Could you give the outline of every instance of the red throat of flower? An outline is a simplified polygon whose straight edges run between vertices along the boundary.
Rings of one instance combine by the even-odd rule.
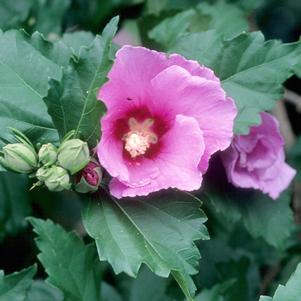
[[[145,119],[142,123],[138,121],[132,117],[128,119],[129,132],[124,135],[123,139],[125,142],[124,149],[129,153],[132,158],[136,158],[137,157],[145,154],[152,144],[156,144],[158,142],[158,138],[156,134],[151,130],[152,125],[154,124],[154,120],[150,118]]]

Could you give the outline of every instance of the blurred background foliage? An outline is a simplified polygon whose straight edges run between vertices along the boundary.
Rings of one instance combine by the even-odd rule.
[[[205,202],[205,210],[209,218],[208,226],[212,240],[199,243],[203,255],[200,264],[200,272],[195,278],[198,288],[203,291],[197,300],[220,301],[224,300],[239,301],[257,301],[260,294],[273,294],[279,283],[285,283],[301,259],[300,227],[301,219],[300,199],[292,205],[297,223],[290,231],[286,243],[274,241],[279,233],[270,228],[275,224],[268,225],[272,237],[270,241],[258,235],[256,240],[251,236],[247,225],[243,225],[239,210],[233,213],[233,223],[229,223],[222,213],[225,209],[221,207],[221,216],[216,216],[216,212],[210,209],[210,202]],[[220,22],[222,11],[217,13],[208,6],[216,1],[180,0],[10,0],[0,0],[0,27],[3,31],[22,28],[30,34],[40,30],[48,40],[57,41],[63,36],[65,42],[78,50],[70,34],[77,31],[87,31],[95,34],[100,33],[106,23],[115,15],[119,15],[121,19],[121,27],[133,32],[136,38],[135,43],[142,41],[146,46],[159,47],[151,38],[149,32],[164,19],[184,10],[194,8],[201,3],[203,9],[201,22],[196,25],[210,29],[213,22]],[[49,218],[62,225],[68,230],[76,229],[79,234],[83,233],[80,217],[81,202],[70,192],[58,193],[54,194],[44,190],[29,192],[30,184],[27,179],[10,173],[0,173],[0,268],[9,273],[22,269],[36,262],[37,249],[34,244],[32,232],[24,218],[30,214],[43,218]],[[228,0],[230,4],[235,4],[245,19],[246,24],[253,30],[261,30],[267,39],[275,38],[287,42],[297,41],[301,33],[301,1],[291,0]],[[104,263],[103,272],[104,283],[102,288],[105,301],[159,301],[178,300],[179,290],[172,280],[159,278],[144,268],[135,281],[124,275],[115,276],[110,267]],[[296,190],[294,198],[300,198],[301,138],[294,143],[296,138],[301,134],[301,106],[291,101],[286,101],[282,103],[287,112],[293,136],[293,147],[289,149],[289,159],[299,172],[296,182]],[[286,82],[287,89],[295,95],[301,94],[301,80],[295,76]],[[273,213],[277,218],[274,224],[281,223],[281,216],[289,214],[279,205]],[[82,43],[90,44],[93,36],[87,33],[82,36]],[[49,290],[40,283],[35,283],[36,289],[31,294],[38,294],[40,289]],[[54,299],[48,300],[61,300],[58,292],[50,291]],[[37,273],[40,278],[46,277],[40,265]],[[189,30],[194,31],[193,24]]]

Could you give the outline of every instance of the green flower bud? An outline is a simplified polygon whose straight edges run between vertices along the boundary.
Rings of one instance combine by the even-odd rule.
[[[37,168],[38,163],[37,158],[37,154],[33,148],[26,144],[20,143],[13,144],[9,144],[3,147],[2,154],[4,155],[0,157],[0,163],[6,168],[15,172],[20,173],[29,173],[33,172],[35,168]]]
[[[84,168],[89,162],[90,160],[90,156],[89,149],[87,143],[79,139],[73,139],[63,142],[62,144],[59,148],[58,153],[58,164],[68,170],[71,174],[72,175],[78,172]]]
[[[41,171],[41,175],[39,175],[44,182],[47,188],[51,191],[61,191],[65,189],[68,190],[72,187],[71,186],[70,177],[67,171],[63,168],[59,166],[54,166],[45,169]]]
[[[46,166],[42,166],[44,167],[39,168],[36,173],[36,176],[39,181],[43,182],[47,180],[49,178],[53,171],[52,169]]]
[[[85,168],[77,175],[76,179],[75,190],[80,193],[84,193],[95,192],[97,191],[100,185],[102,178],[102,171],[101,167],[98,162],[94,159],[91,159],[91,160]]]
[[[38,154],[39,160],[43,165],[47,165],[47,166],[55,164],[57,160],[57,149],[53,144],[49,143],[48,144],[44,144],[40,149]]]

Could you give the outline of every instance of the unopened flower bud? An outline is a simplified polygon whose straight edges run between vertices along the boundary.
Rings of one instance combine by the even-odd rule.
[[[53,171],[54,170],[50,168],[52,167],[42,166],[44,167],[39,168],[36,173],[36,176],[39,181],[43,182],[47,180],[49,178]]]
[[[0,163],[6,168],[10,170],[14,171],[18,173],[31,173],[37,167],[38,163],[37,159],[37,155],[34,149],[28,145],[21,143],[17,143],[13,144],[9,144],[3,147],[2,155],[3,154],[0,158]]]
[[[91,159],[91,160],[85,168],[81,171],[77,177],[77,182],[75,186],[75,190],[80,193],[83,193],[96,192],[98,189],[102,179],[102,171],[101,167],[98,162],[94,159]]]
[[[47,165],[47,166],[55,164],[57,160],[57,149],[53,144],[49,143],[41,146],[41,147],[38,154],[39,160],[43,165]]]
[[[53,166],[49,168],[48,169],[48,174],[46,170],[45,172],[46,173],[41,176],[43,177],[41,178],[46,177],[44,181],[45,184],[47,188],[51,191],[61,191],[65,189],[68,190],[72,187],[71,186],[70,177],[67,171],[63,168],[59,166]]]
[[[90,156],[89,149],[87,143],[79,139],[73,139],[63,142],[62,144],[59,148],[58,153],[58,164],[68,170],[71,174],[72,175],[78,172],[84,168],[89,162],[90,160]]]

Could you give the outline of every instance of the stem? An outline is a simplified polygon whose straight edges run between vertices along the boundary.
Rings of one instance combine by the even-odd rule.
[[[296,111],[299,113],[301,113],[301,96],[298,94],[290,90],[286,89],[285,88],[284,100],[292,104],[296,107]]]

